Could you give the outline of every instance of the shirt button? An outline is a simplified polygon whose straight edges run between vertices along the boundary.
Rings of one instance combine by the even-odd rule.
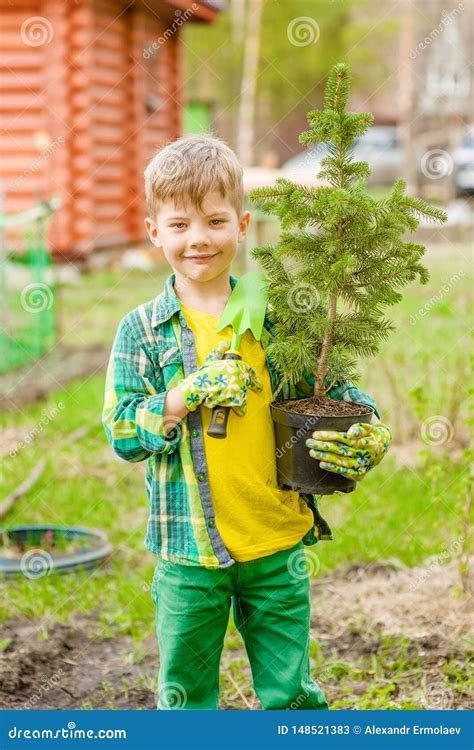
[[[210,527],[214,527],[215,525],[215,521],[212,519],[211,518],[208,522],[208,526]]]
[[[199,481],[203,481],[205,478],[205,474],[202,472],[201,471],[198,475],[198,479]]]
[[[193,345],[193,341],[189,339],[186,339],[185,342],[187,346],[191,346]]]
[[[196,429],[192,429],[191,434],[192,437],[198,437],[199,435],[199,431]]]

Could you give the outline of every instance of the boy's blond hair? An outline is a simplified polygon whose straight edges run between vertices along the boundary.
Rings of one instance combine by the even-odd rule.
[[[236,155],[224,141],[211,135],[195,135],[182,137],[160,149],[150,162],[145,171],[145,191],[148,210],[151,218],[155,220],[161,201],[173,200],[177,206],[184,206],[188,200],[200,209],[207,192],[218,192],[231,202],[240,220],[243,209],[244,194],[243,189],[243,170]]]

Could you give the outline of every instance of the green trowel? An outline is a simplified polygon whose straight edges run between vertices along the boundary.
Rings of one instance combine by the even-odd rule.
[[[230,325],[233,330],[231,346],[232,351],[225,354],[223,359],[241,359],[240,355],[234,352],[240,348],[242,336],[249,329],[256,340],[260,340],[263,326],[267,302],[267,280],[260,271],[256,270],[244,274],[237,282],[227,302],[217,327],[217,332]],[[211,422],[207,432],[209,436],[217,438],[225,438],[227,433],[227,422],[231,407],[215,406],[213,410]]]

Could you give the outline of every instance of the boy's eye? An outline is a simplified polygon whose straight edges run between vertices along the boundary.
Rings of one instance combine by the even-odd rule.
[[[176,222],[171,225],[171,226],[179,229],[185,226],[185,223],[183,222]]]
[[[219,223],[217,224],[222,224],[223,222],[223,220],[221,219],[213,219],[212,221],[211,219],[211,224],[215,222]]]

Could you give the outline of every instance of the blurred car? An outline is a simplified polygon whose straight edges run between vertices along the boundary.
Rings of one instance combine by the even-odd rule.
[[[372,173],[368,179],[369,184],[390,184],[401,176],[404,171],[404,153],[399,138],[397,128],[393,126],[373,126],[362,136],[356,140],[352,154],[356,161],[367,161]]]
[[[368,178],[368,184],[388,184],[392,182],[403,174],[404,160],[404,155],[399,139],[396,126],[372,126],[367,133],[355,140],[352,153],[355,160],[368,162],[372,174]],[[305,151],[291,158],[282,165],[282,170],[288,173],[289,178],[296,178],[300,172],[306,173],[310,171],[315,175],[321,168],[321,161],[328,153],[327,147],[322,143],[311,146]]]
[[[288,178],[292,179],[296,179],[300,173],[312,173],[315,177],[321,168],[321,160],[330,153],[324,143],[321,143],[312,145],[304,151],[299,153],[292,157],[282,165],[281,169],[287,173]]]
[[[453,181],[457,195],[467,194],[474,194],[474,125],[470,125],[460,145],[454,150],[452,155],[453,161]]]

